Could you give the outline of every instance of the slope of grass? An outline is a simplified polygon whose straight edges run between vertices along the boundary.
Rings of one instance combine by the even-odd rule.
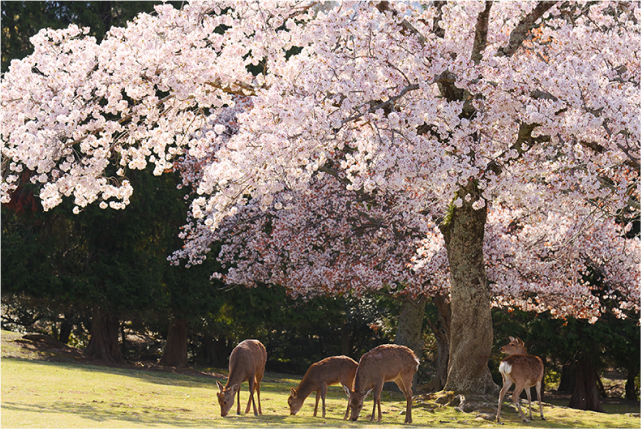
[[[345,395],[337,385],[329,389],[327,405],[328,418],[313,417],[314,396],[309,397],[298,416],[290,416],[287,401],[290,387],[294,386],[299,380],[268,373],[263,381],[261,399],[263,416],[244,415],[221,418],[215,395],[215,377],[181,375],[163,372],[84,365],[69,363],[34,361],[6,357],[2,361],[2,424],[3,428],[22,427],[46,428],[195,427],[254,427],[281,426],[357,427],[371,424],[368,419],[373,401],[368,400],[361,419],[357,422],[347,422],[342,419],[346,404]],[[639,427],[639,419],[623,414],[604,414],[578,411],[560,407],[545,406],[547,421],[537,419],[530,427]],[[474,413],[462,413],[451,407],[435,407],[431,404],[415,406],[413,410],[414,425],[445,427],[496,427],[495,423],[479,417]],[[383,392],[383,426],[402,426],[404,401],[400,394]],[[517,413],[505,403],[504,418],[506,426],[522,426]],[[241,403],[243,410],[248,398],[246,384],[241,392]]]

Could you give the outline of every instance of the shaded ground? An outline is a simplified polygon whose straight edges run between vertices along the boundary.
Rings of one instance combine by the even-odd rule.
[[[223,378],[227,376],[219,372],[214,372],[206,370],[199,370],[192,368],[182,368],[166,367],[150,362],[128,362],[122,365],[118,365],[98,359],[85,357],[80,350],[62,343],[47,335],[35,334],[21,334],[2,330],[0,338],[1,342],[1,356],[35,360],[42,360],[52,362],[74,362],[79,364],[105,366],[167,372],[180,374],[209,377]]]

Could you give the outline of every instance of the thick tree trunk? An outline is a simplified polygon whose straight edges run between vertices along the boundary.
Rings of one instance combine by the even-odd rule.
[[[204,335],[203,341],[204,357],[206,364],[213,365],[216,361],[216,355],[214,345],[214,341],[212,335],[208,333]]]
[[[424,315],[426,301],[424,298],[417,301],[403,300],[401,309],[398,320],[398,325],[395,340],[395,344],[403,345],[411,349],[420,360],[422,356],[424,342],[422,336],[422,331]],[[417,381],[418,371],[414,376],[412,383],[412,388],[413,392],[417,392]],[[390,383],[395,386],[395,383]]]
[[[351,346],[351,336],[349,326],[344,319],[341,326],[341,354],[347,356],[351,354],[352,347]]]
[[[181,367],[187,366],[188,362],[187,354],[188,346],[188,336],[187,321],[175,318],[171,320],[168,332],[167,340],[163,351],[163,355],[159,363],[164,366]]]
[[[449,300],[446,296],[438,295],[433,298],[433,302],[437,308],[437,318],[435,322],[427,321],[435,337],[437,345],[437,355],[435,367],[435,375],[426,388],[429,391],[439,391],[443,389],[447,380],[447,373],[449,358],[450,336],[451,310]]]
[[[599,399],[597,384],[598,373],[590,361],[585,360],[575,363],[575,382],[572,397],[571,396],[569,407],[575,409],[596,411],[599,412],[604,412]]]
[[[638,391],[635,385],[635,379],[639,372],[639,367],[633,368],[628,370],[627,378],[625,386],[625,399],[631,400],[638,401]]]
[[[62,320],[58,340],[63,343],[68,344],[74,326],[73,321],[73,316],[70,317],[68,314],[65,314],[65,319]]]
[[[103,360],[112,363],[120,364],[126,361],[121,353],[118,340],[119,332],[119,322],[117,318],[105,311],[100,306],[95,306],[92,311],[91,330],[91,337],[88,345],[84,352],[84,356]]]
[[[574,390],[575,376],[575,366],[571,364],[567,364],[562,366],[561,377],[559,385],[556,391],[563,392],[571,392]]]
[[[402,304],[398,319],[398,324],[395,339],[395,344],[403,345],[411,349],[420,360],[422,355],[423,344],[422,335],[422,329],[425,306],[426,301],[422,298],[419,302],[404,300]],[[386,382],[383,390],[390,391],[401,392],[395,382]],[[412,384],[412,391],[417,392],[417,375],[415,373]]]
[[[498,386],[493,382],[488,364],[492,348],[493,336],[490,302],[483,253],[484,230],[487,218],[487,210],[485,206],[478,210],[472,209],[472,203],[480,198],[480,192],[474,183],[470,181],[469,185],[459,191],[458,195],[464,202],[459,208],[453,206],[449,218],[442,224],[441,229],[444,237],[450,269],[452,319],[451,320],[450,355],[447,380],[444,390],[475,394],[498,393]],[[470,202],[466,201],[466,194],[471,194]]]

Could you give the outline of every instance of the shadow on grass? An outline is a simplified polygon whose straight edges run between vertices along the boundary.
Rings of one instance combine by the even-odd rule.
[[[278,426],[287,425],[285,421],[289,416],[281,415],[257,416],[250,414],[223,418],[213,412],[210,418],[198,418],[190,414],[192,410],[180,408],[137,407],[132,410],[128,410],[129,406],[123,403],[112,403],[82,404],[62,401],[49,406],[34,404],[14,403],[10,401],[3,401],[2,406],[3,412],[15,412],[41,414],[45,413],[58,414],[71,414],[77,417],[98,423],[111,422],[123,422],[145,427],[170,425],[174,427],[202,427],[206,426],[223,427],[234,427],[260,426],[274,424]]]
[[[220,381],[225,385],[227,377],[218,377],[205,373],[193,374],[177,373],[156,369],[141,368],[141,369],[125,367],[97,365],[79,362],[40,361],[16,357],[3,357],[4,361],[14,361],[27,362],[32,365],[49,367],[56,366],[62,366],[71,370],[136,378],[153,384],[182,387],[211,387],[217,390],[216,381]],[[287,379],[282,379],[281,374],[265,373],[260,391],[289,392],[289,387],[297,387],[301,377],[293,375],[287,375]],[[242,386],[246,388],[246,382]]]
[[[195,375],[171,373],[160,370],[138,369],[121,367],[101,366],[82,363],[55,362],[43,361],[36,361],[28,359],[9,357],[4,357],[3,362],[11,361],[28,362],[30,365],[48,367],[64,367],[71,370],[101,374],[117,375],[125,377],[137,378],[146,382],[162,385],[185,387],[197,387],[201,385],[205,387],[215,386],[215,380],[227,380],[224,378],[219,378],[206,374]]]

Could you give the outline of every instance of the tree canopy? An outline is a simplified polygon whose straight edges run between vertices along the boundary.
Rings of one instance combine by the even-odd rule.
[[[231,265],[225,280],[236,283],[278,282],[300,295],[386,289],[412,294],[451,293],[453,330],[460,336],[451,344],[451,366],[470,375],[450,373],[451,389],[488,390],[490,385],[488,368],[464,369],[465,360],[486,361],[492,344],[490,304],[596,319],[602,314],[599,296],[584,276],[597,269],[623,318],[627,309],[639,310],[641,240],[627,236],[638,210],[641,87],[641,9],[636,3],[510,2],[362,2],[346,4],[236,1],[156,6],[154,14],[140,14],[124,27],[113,27],[99,43],[85,28],[45,29],[32,38],[34,53],[12,64],[2,78],[2,201],[6,203],[23,179],[39,185],[45,211],[70,198],[77,214],[93,202],[101,208],[125,209],[133,194],[131,171],[151,166],[155,175],[172,170],[177,159],[190,160],[198,193],[192,199],[185,248],[175,255],[198,263],[214,242],[224,238],[220,258]]]

